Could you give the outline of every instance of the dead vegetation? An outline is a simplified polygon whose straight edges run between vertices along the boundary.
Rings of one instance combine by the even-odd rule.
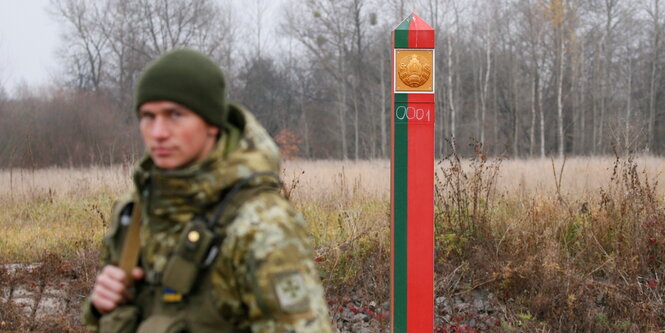
[[[665,211],[662,188],[659,184],[664,160],[655,157],[617,156],[613,158],[515,161],[487,157],[478,145],[475,157],[464,161],[453,153],[437,164],[435,232],[436,246],[436,296],[454,297],[482,291],[494,294],[505,308],[495,327],[497,331],[534,332],[550,331],[637,332],[656,331],[665,327],[663,275],[665,271]],[[113,180],[124,178],[128,168],[94,170],[86,176],[77,170],[49,171],[50,176],[41,175],[39,170],[23,176],[28,185],[14,178],[12,186],[22,191],[20,195],[3,192],[0,196],[0,257],[3,263],[42,263],[39,268],[24,272],[0,270],[0,283],[4,286],[34,285],[38,289],[59,282],[66,291],[66,309],[50,318],[35,318],[10,301],[0,302],[0,331],[78,332],[78,303],[89,291],[96,268],[96,252],[107,221],[112,197],[118,196],[130,183],[119,184]],[[380,331],[389,324],[390,267],[389,164],[385,161],[347,162],[289,161],[283,174],[285,190],[309,222],[316,258],[333,313],[347,309],[368,314],[373,329]],[[445,332],[447,327],[467,323],[474,313],[454,313],[436,332]],[[0,184],[7,181],[8,172],[1,171]],[[83,180],[79,182],[61,182],[66,177]]]
[[[80,303],[90,290],[98,262],[97,252],[88,248],[79,250],[75,255],[66,258],[61,255],[53,253],[45,254],[37,264],[19,264],[11,265],[11,273],[8,269],[9,264],[0,268],[0,277],[5,295],[0,300],[0,332],[87,332],[79,323],[80,311]]]
[[[507,196],[495,190],[497,170],[501,163],[500,159],[489,160],[477,146],[477,153],[466,172],[454,154],[447,159],[437,185],[437,271],[439,281],[461,264],[468,268],[463,278],[468,289],[482,288],[494,291],[505,304],[510,313],[504,320],[503,327],[507,330],[526,331],[643,332],[665,328],[665,313],[663,301],[662,275],[665,270],[665,210],[657,190],[659,174],[651,175],[640,169],[633,156],[616,157],[611,167],[611,176],[594,197],[565,194],[561,184],[566,161],[552,163],[555,191],[534,196]],[[439,294],[461,292],[440,284]]]

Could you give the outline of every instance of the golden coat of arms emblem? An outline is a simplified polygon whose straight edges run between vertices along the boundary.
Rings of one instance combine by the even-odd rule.
[[[414,54],[410,58],[404,58],[399,66],[399,77],[407,86],[415,88],[422,86],[427,82],[431,74],[432,70],[431,66],[427,64],[425,59],[421,56]]]
[[[433,91],[433,52],[430,50],[396,50],[395,59],[395,91],[420,91],[424,92]]]

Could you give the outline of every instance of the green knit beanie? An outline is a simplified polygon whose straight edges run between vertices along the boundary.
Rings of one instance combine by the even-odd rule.
[[[223,74],[219,67],[208,57],[196,51],[187,49],[179,49],[164,54],[148,65],[142,74],[136,87],[135,108],[137,112],[143,103],[151,101],[165,100],[175,102],[187,107],[202,117],[210,124],[221,128],[225,124],[228,112],[225,97],[225,83]]]

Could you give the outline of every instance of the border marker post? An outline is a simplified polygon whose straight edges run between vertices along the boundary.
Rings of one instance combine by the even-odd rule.
[[[411,14],[392,32],[393,58],[391,137],[391,328],[394,333],[416,333],[433,332],[434,322],[434,180],[435,66],[435,32],[428,24],[415,14]]]

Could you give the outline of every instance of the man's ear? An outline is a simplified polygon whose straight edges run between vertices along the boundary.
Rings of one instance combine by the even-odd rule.
[[[207,132],[209,136],[213,136],[217,138],[219,138],[220,132],[219,127],[209,125],[207,129]]]

